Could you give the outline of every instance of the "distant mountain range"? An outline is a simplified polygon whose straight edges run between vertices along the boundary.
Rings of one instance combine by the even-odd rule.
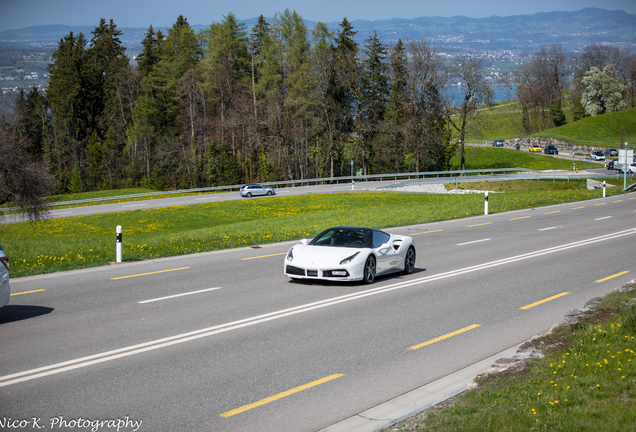
[[[412,19],[393,19],[372,21],[352,20],[357,42],[363,44],[373,31],[377,31],[385,45],[396,43],[398,39],[426,40],[443,52],[509,50],[521,55],[534,52],[541,47],[556,43],[563,44],[568,51],[580,51],[587,45],[594,43],[625,47],[636,53],[636,16],[619,10],[611,11],[595,8],[587,8],[573,12],[553,12],[503,17],[471,18],[456,16],[448,18],[440,17],[424,17]],[[36,48],[48,51],[56,48],[59,41],[71,32],[77,34],[81,32],[90,40],[91,32],[98,24],[94,26],[74,26],[54,25],[36,26],[0,32],[0,49],[13,48]],[[121,39],[130,54],[140,52],[147,28],[118,28],[124,33]],[[250,29],[258,19],[241,20]],[[334,31],[339,29],[339,22],[329,22],[328,27]],[[196,31],[208,27],[209,25],[191,25]],[[317,23],[305,20],[305,24],[310,30]],[[186,17],[191,23],[193,17]]]

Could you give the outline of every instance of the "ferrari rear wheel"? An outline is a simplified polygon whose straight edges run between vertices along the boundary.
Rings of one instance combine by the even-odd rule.
[[[406,253],[404,271],[405,274],[410,274],[414,271],[415,267],[416,253],[414,247],[410,246]]]
[[[375,257],[372,255],[367,258],[364,269],[363,281],[367,284],[371,284],[374,281],[376,272],[376,262]]]

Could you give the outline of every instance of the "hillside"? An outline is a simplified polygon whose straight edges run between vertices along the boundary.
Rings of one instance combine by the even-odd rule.
[[[616,112],[587,118],[555,128],[545,131],[546,132],[564,136],[583,141],[614,142],[617,146],[626,142],[631,143],[633,148],[636,143],[636,108]],[[621,126],[624,131],[624,141],[620,137]]]

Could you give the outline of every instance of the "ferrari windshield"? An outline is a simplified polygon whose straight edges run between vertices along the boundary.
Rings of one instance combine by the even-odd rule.
[[[332,228],[321,233],[308,244],[318,246],[344,247],[357,248],[371,248],[373,243],[373,234],[371,230],[360,228]]]

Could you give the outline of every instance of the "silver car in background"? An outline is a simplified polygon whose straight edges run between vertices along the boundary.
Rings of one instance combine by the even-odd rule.
[[[243,185],[240,189],[240,195],[243,197],[262,196],[266,195],[268,196],[275,195],[275,191],[273,188],[264,186],[259,184],[249,184],[247,185]]]
[[[1,260],[0,269],[0,307],[6,306],[9,302],[10,296],[9,273],[9,260],[0,244],[0,262]]]

